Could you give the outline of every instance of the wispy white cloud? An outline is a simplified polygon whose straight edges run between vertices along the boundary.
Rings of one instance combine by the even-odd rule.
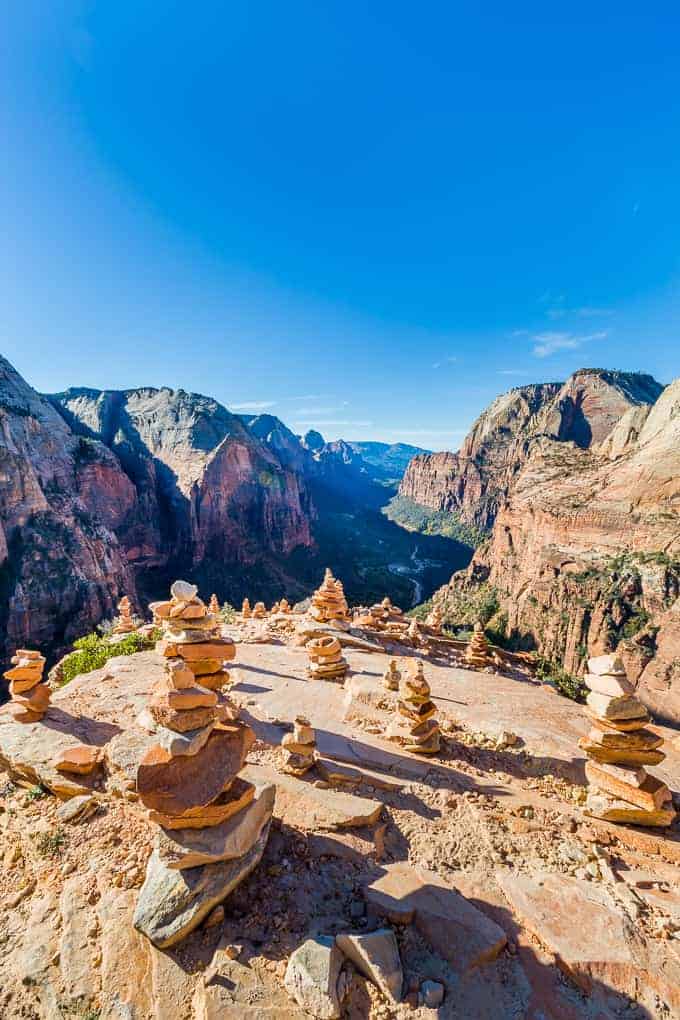
[[[533,353],[536,357],[544,358],[560,351],[575,350],[585,344],[593,341],[605,339],[608,334],[607,330],[584,335],[577,335],[567,332],[549,331],[533,335],[534,342]]]
[[[228,406],[232,411],[251,412],[255,412],[264,411],[276,406],[277,401],[246,401],[239,403],[229,403]]]
[[[613,309],[605,307],[591,306],[583,306],[576,309],[576,313],[580,318],[597,317],[608,317],[614,314]]]
[[[348,406],[348,402],[344,402],[333,406],[318,406],[298,409],[292,413],[296,415],[299,419],[310,419],[332,415],[339,413],[344,407]]]
[[[532,374],[526,370],[522,369],[498,369],[496,374],[507,376],[520,376],[525,377]]]
[[[446,364],[456,363],[458,359],[457,356],[447,356],[441,360],[434,363],[432,367],[436,370]]]

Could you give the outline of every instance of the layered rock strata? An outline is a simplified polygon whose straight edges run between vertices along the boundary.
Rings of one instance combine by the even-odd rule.
[[[589,785],[586,813],[607,821],[647,826],[669,826],[677,815],[672,804],[672,795],[667,785],[646,772],[645,765],[661,763],[665,756],[660,749],[664,740],[647,727],[649,713],[635,696],[621,659],[611,654],[590,659],[584,681],[590,692],[585,705],[593,726],[588,735],[579,740],[579,746],[587,754],[586,775]]]

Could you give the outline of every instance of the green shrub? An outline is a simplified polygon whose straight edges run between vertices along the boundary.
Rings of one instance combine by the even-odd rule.
[[[220,611],[221,618],[224,623],[229,624],[235,623],[237,618],[237,611],[230,603],[224,602]]]
[[[65,833],[62,830],[58,829],[52,833],[41,832],[36,839],[36,849],[42,856],[51,857],[58,857],[66,841]]]
[[[570,699],[581,703],[585,701],[588,691],[581,679],[567,672],[561,665],[543,657],[538,657],[536,674],[539,679],[554,686],[561,694]]]
[[[128,655],[152,649],[162,633],[159,629],[155,629],[148,637],[133,631],[117,642],[112,642],[109,637],[93,633],[80,638],[74,642],[74,651],[63,660],[61,666],[61,680],[63,685],[80,675],[103,667],[108,660],[116,656]]]

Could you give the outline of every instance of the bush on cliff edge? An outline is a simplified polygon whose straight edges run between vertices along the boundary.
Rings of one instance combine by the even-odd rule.
[[[161,635],[160,630],[155,630],[148,636],[133,632],[114,643],[105,635],[91,633],[74,642],[74,651],[63,659],[59,669],[61,685],[65,685],[77,676],[103,667],[109,659],[117,656],[128,655],[152,649]]]

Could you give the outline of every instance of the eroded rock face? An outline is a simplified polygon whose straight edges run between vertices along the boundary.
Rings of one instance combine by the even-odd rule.
[[[650,406],[658,397],[663,388],[651,376],[596,370],[583,370],[575,373],[564,384],[550,383],[519,387],[499,396],[477,420],[458,453],[438,453],[415,457],[405,472],[399,494],[436,510],[458,511],[464,521],[489,529],[514,482],[515,475],[531,452],[533,442],[542,436],[586,450],[604,440],[621,417],[632,408]]]
[[[680,458],[680,380],[667,387],[652,407],[631,415],[628,411],[598,445],[585,449],[573,443],[558,443],[545,436],[534,439],[498,514],[488,544],[479,551],[466,573],[457,575],[436,597],[439,605],[452,609],[460,592],[469,594],[485,582],[497,590],[502,611],[507,614],[507,633],[518,635],[574,675],[581,674],[586,657],[618,649],[639,696],[654,712],[679,722],[680,718]]]
[[[135,504],[135,490],[115,456],[99,441],[76,436],[50,403],[30,388],[7,361],[0,356],[0,635],[0,657],[6,660],[14,649],[25,645],[51,651],[62,648],[103,618],[114,614],[116,602],[124,592],[135,590],[125,553],[115,536]]]

